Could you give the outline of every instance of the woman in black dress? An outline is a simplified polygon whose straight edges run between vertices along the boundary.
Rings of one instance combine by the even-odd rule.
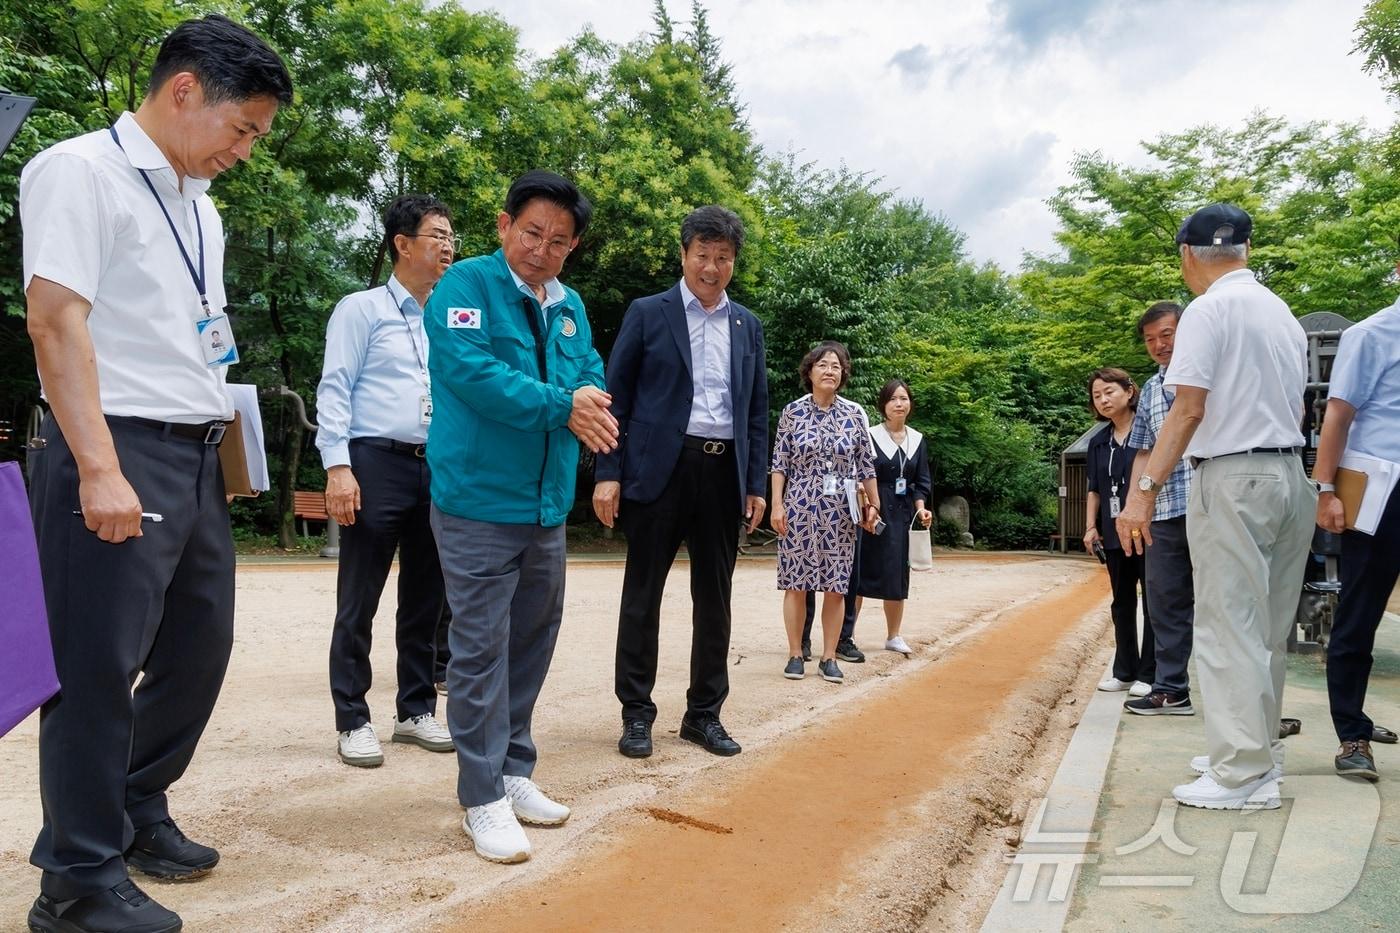
[[[1085,549],[1093,553],[1100,546],[1113,593],[1111,612],[1114,624],[1116,647],[1112,675],[1097,686],[1102,691],[1128,691],[1133,696],[1147,696],[1155,676],[1155,644],[1145,597],[1144,557],[1141,553],[1128,556],[1116,532],[1116,518],[1129,493],[1132,467],[1137,451],[1127,443],[1140,393],[1127,372],[1117,368],[1104,368],[1092,373],[1087,382],[1092,409],[1097,419],[1108,423],[1089,443],[1086,468],[1087,486]],[[1143,633],[1139,644],[1137,621],[1138,585],[1143,582]]]
[[[905,601],[909,591],[909,530],[916,521],[926,529],[931,524],[932,514],[925,506],[931,491],[931,479],[926,445],[921,434],[905,424],[913,406],[909,389],[904,380],[892,379],[882,387],[878,397],[878,406],[883,422],[869,430],[874,444],[876,478],[887,529],[880,535],[862,532],[857,591],[860,597],[883,599],[887,628],[886,650],[909,654],[911,650],[900,634]]]

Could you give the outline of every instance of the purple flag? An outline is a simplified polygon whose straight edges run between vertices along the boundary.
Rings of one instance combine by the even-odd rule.
[[[0,594],[4,594],[0,609],[0,737],[6,733],[57,692],[59,686],[56,675],[32,521],[19,463],[11,461],[0,463]]]

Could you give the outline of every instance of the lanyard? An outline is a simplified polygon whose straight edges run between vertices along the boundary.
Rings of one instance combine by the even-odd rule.
[[[207,299],[204,263],[205,254],[202,227],[197,202],[193,206],[198,236],[198,269],[193,263],[169,212],[150,179],[146,170],[137,168],[138,171],[160,209],[166,220],[199,296],[205,316],[209,317],[213,315]],[[125,155],[124,148],[114,126],[108,129],[114,141]]]
[[[1118,449],[1125,445],[1118,445],[1112,435],[1112,427],[1110,424],[1110,429],[1108,464],[1108,478],[1113,496],[1117,494],[1120,484],[1115,476],[1113,468],[1115,454]]]
[[[415,357],[422,375],[426,380],[427,374],[426,365],[423,355],[420,351],[416,335],[401,305],[394,304],[404,322],[414,349]],[[385,288],[392,305],[395,303],[394,295],[386,282]]]
[[[897,442],[897,448],[900,458],[894,461],[899,470],[900,478],[906,478],[905,474],[908,463],[910,459],[910,455],[905,446],[908,440],[908,430],[906,426],[905,442]],[[884,432],[893,440],[892,435],[886,427]]]

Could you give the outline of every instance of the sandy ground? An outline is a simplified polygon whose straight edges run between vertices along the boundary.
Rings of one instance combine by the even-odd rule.
[[[871,662],[846,666],[846,685],[782,679],[785,652],[771,561],[744,560],[736,575],[731,687],[725,722],[746,751],[736,759],[717,759],[675,738],[688,667],[689,605],[685,564],[679,564],[664,603],[655,756],[637,763],[615,753],[619,717],[610,682],[621,564],[572,564],[560,645],[534,721],[541,759],[535,779],[575,810],[565,827],[529,830],[536,854],[525,866],[493,866],[475,857],[460,829],[453,756],[385,742],[385,766],[352,770],[337,760],[325,669],[336,578],[332,567],[244,568],[239,575],[238,639],[223,695],[190,771],[171,791],[172,812],[192,836],[220,848],[224,858],[214,875],[195,884],[147,886],[194,930],[687,929],[957,929],[974,928],[1001,878],[999,856],[1025,802],[1043,785],[1104,656],[1106,587],[1095,564],[1063,559],[939,555],[934,573],[916,575],[903,633],[917,651],[911,660],[879,650],[884,622],[877,603],[869,606],[856,634]],[[36,716],[0,742],[0,930],[19,930],[38,883],[26,855],[40,820],[36,776]],[[369,697],[382,740],[388,737],[393,708],[392,607],[387,599],[378,617],[374,665],[381,677]]]

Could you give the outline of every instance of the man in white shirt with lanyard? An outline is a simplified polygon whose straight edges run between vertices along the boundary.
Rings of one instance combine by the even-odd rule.
[[[31,498],[61,693],[42,708],[39,745],[44,821],[30,859],[42,870],[41,893],[27,917],[30,930],[167,931],[181,928],[180,918],[141,892],[128,877],[128,866],[169,881],[199,877],[217,864],[218,851],[188,840],[170,817],[165,790],[184,773],[217,698],[233,640],[234,556],[217,446],[234,409],[225,389],[225,368],[237,359],[236,335],[225,312],[222,224],[207,190],[212,178],[247,158],[293,90],[282,60],[257,36],[220,15],[183,22],[165,39],[155,59],[145,101],[110,128],[62,142],[35,156],[22,172],[20,196],[28,327],[50,412],[30,457]]]
[[[1400,493],[1391,492],[1373,534],[1346,528],[1344,508],[1335,491],[1336,476],[1344,451],[1400,464],[1400,304],[1399,300],[1343,332],[1331,372],[1327,404],[1314,472],[1320,490],[1316,524],[1342,538],[1340,599],[1327,647],[1327,679],[1331,714],[1340,745],[1333,763],[1338,773],[1375,781],[1379,779],[1370,743],[1374,737],[1394,741],[1388,730],[1377,730],[1363,708],[1372,666],[1375,634],[1400,575]]]
[[[1304,438],[1300,428],[1307,371],[1306,336],[1286,304],[1256,280],[1247,266],[1252,220],[1234,205],[1213,204],[1188,217],[1177,234],[1184,280],[1197,297],[1183,312],[1164,384],[1177,393],[1138,485],[1117,524],[1126,549],[1153,545],[1150,523],[1155,496],[1183,453],[1189,454],[1195,473],[1188,504],[1187,527],[1195,584],[1195,646],[1208,749],[1190,763],[1202,776],[1173,790],[1180,804],[1211,809],[1278,808],[1283,759],[1279,728],[1288,636],[1292,628],[1312,533],[1317,494],[1301,463]]]
[[[328,321],[323,373],[317,392],[317,442],[327,474],[326,511],[343,527],[338,571],[337,608],[330,648],[330,680],[341,761],[353,766],[374,767],[383,763],[382,749],[373,728],[366,696],[372,677],[370,661],[371,627],[396,550],[400,559],[396,636],[398,688],[392,740],[443,753],[454,749],[448,729],[434,717],[437,696],[433,676],[435,634],[444,604],[443,579],[429,517],[431,497],[425,445],[432,412],[423,309],[434,286],[453,261],[456,249],[449,208],[440,201],[418,193],[398,196],[384,212],[385,235],[394,270],[387,284],[344,297]]]

